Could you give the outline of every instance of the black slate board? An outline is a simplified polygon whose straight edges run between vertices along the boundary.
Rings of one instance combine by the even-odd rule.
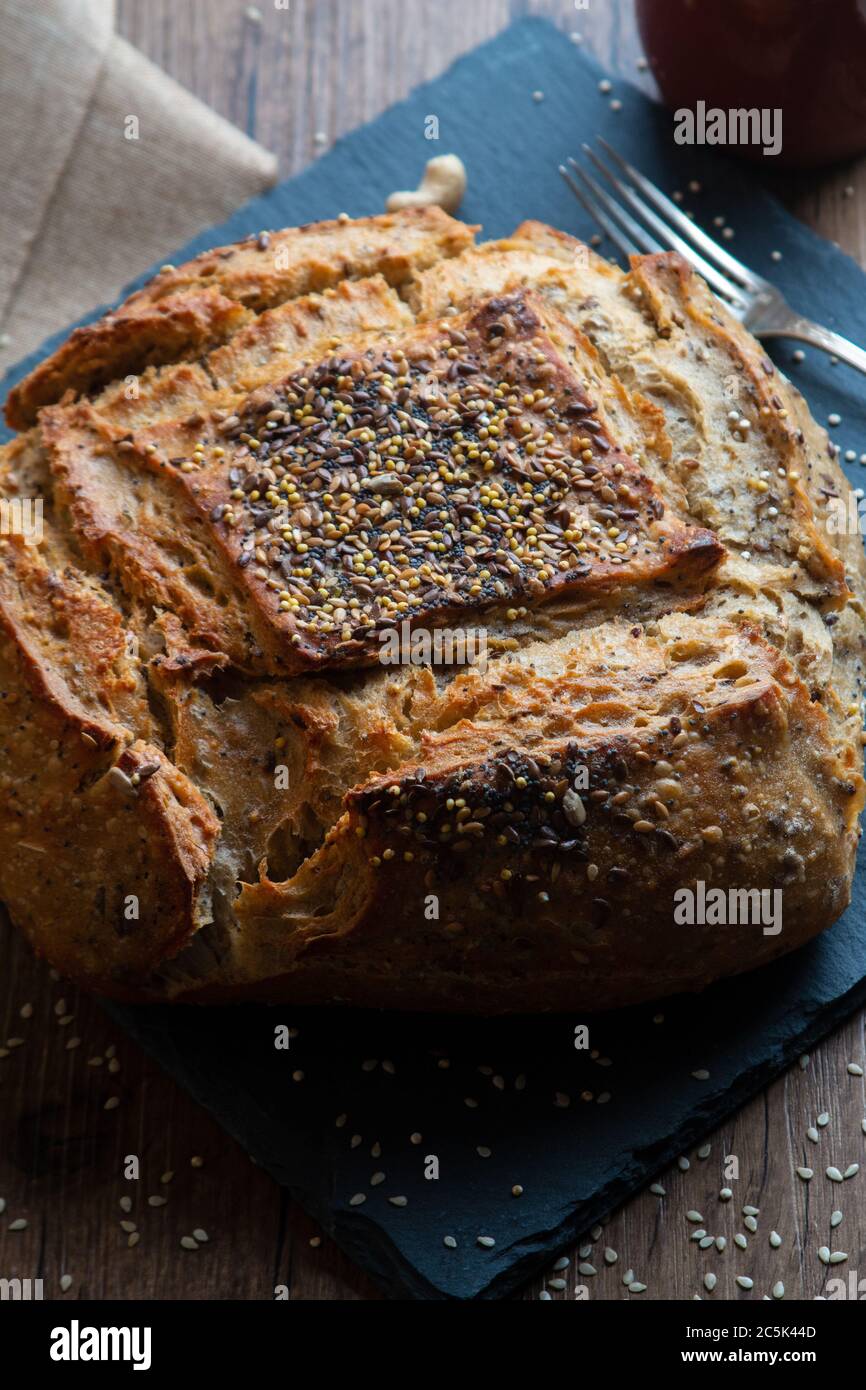
[[[498,1298],[519,1286],[572,1240],[737,1107],[866,999],[866,873],[860,867],[849,912],[828,934],[788,960],[712,989],[703,996],[591,1019],[593,1058],[573,1049],[575,1017],[483,1021],[340,1011],[283,1009],[183,1010],[110,1008],[111,1012],[394,1297]],[[699,180],[705,192],[687,193],[686,202],[707,225],[720,213],[736,228],[733,251],[779,284],[799,310],[866,343],[866,279],[850,259],[797,223],[760,186],[756,174],[699,149],[684,151],[671,142],[671,117],[617,80],[618,113],[598,91],[599,69],[547,22],[526,19],[456,64],[442,77],[346,139],[308,170],[243,208],[172,256],[175,261],[256,230],[346,213],[359,216],[380,210],[388,191],[410,183],[432,153],[456,150],[468,165],[471,185],[461,213],[491,236],[506,235],[523,217],[536,217],[586,237],[593,229],[558,177],[555,167],[585,139],[601,133],[668,190]],[[772,353],[805,393],[819,420],[833,410],[844,418],[834,436],[844,449],[866,450],[866,404],[861,378],[814,352],[794,367],[791,343]],[[300,1030],[287,1053],[274,1051],[272,1030],[283,1021]],[[6,376],[2,393],[53,345],[54,340]],[[425,117],[440,117],[440,144],[424,140]],[[423,1177],[429,1155],[439,1158],[439,1180]],[[477,1246],[478,1234],[496,1238],[493,1250]],[[355,1192],[366,1192],[364,1206],[348,1205]],[[457,1250],[443,1246],[446,1233],[457,1238]],[[405,1208],[389,1204],[392,1195],[408,1198]],[[369,1186],[375,1171],[387,1174],[381,1185]]]

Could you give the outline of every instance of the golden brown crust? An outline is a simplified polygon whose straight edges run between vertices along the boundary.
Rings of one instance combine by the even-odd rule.
[[[99,322],[76,329],[69,340],[12,390],[6,404],[6,418],[11,427],[22,430],[33,424],[41,407],[57,402],[68,390],[81,395],[127,374],[141,374],[148,365],[196,356],[229,337],[256,312],[347,280],[380,274],[394,287],[403,284],[415,271],[466,248],[475,232],[434,207],[347,222],[336,220],[254,237],[233,246],[216,248],[179,267],[166,266],[154,279]]]
[[[561,232],[527,221],[507,240],[474,247],[472,231],[435,210],[291,229],[168,269],[101,323],[79,332],[13,394],[9,417],[35,426],[0,452],[0,497],[45,501],[43,535],[0,538],[0,837],[0,895],[39,951],[84,985],[127,999],[319,1001],[484,1012],[610,1007],[704,985],[790,950],[832,923],[847,903],[864,797],[861,757],[866,568],[860,541],[827,526],[828,500],[849,495],[834,452],[795,392],[677,255],[636,258],[625,275]],[[764,932],[761,921],[678,925],[674,894],[703,885],[733,893],[781,893],[781,931]],[[486,666],[385,663],[383,636],[428,637],[456,625],[487,639]]]

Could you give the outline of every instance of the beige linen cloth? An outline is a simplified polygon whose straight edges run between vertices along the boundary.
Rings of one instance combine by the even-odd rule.
[[[44,338],[100,304],[112,301],[127,282],[208,225],[229,215],[239,204],[275,182],[276,159],[183,89],[114,32],[114,0],[0,0],[0,372],[38,346]]]

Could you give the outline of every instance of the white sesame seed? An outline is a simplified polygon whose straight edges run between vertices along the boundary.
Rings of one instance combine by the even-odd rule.
[[[477,1236],[477,1244],[485,1248],[491,1248],[495,1246],[495,1239],[488,1236]]]
[[[715,1239],[710,1235],[704,1235],[699,1243],[699,1248],[703,1250],[708,1249],[714,1245]]]
[[[73,1281],[72,1276],[68,1274],[63,1274],[60,1279],[60,1288],[63,1293],[67,1292],[72,1285]]]
[[[558,1291],[564,1290],[567,1286],[567,1281],[562,1278],[555,1277],[547,1280],[548,1287]]]
[[[697,1157],[702,1160],[708,1158],[711,1152],[711,1144],[703,1144],[697,1151]]]
[[[360,1192],[353,1195],[349,1200],[349,1206],[358,1206],[362,1204],[366,1201],[366,1194]]]
[[[782,253],[779,251],[774,249],[771,253],[771,259],[775,262],[781,261],[782,257]]]
[[[726,1249],[727,1243],[726,1237],[720,1235],[716,1237],[715,1242],[716,1249],[721,1253]]]
[[[704,1219],[701,1213],[696,1210],[689,1210],[686,1214],[687,1221],[699,1224],[703,1222]]]
[[[117,1096],[112,1096],[107,1099],[104,1105],[104,1110],[109,1111],[117,1108],[120,1104],[120,1098]]]
[[[28,1226],[28,1221],[22,1218],[18,1218],[9,1224],[7,1228],[9,1232],[16,1232],[25,1230]]]
[[[830,1262],[830,1251],[828,1246],[820,1246],[817,1251],[818,1257],[821,1262],[827,1266]]]
[[[379,1185],[386,1180],[386,1173],[379,1171],[373,1174],[370,1179],[370,1186],[374,1187]]]
[[[607,79],[602,79],[598,84],[598,90],[603,94],[607,94],[611,92],[612,88],[612,83]]]
[[[690,1233],[690,1240],[698,1242],[707,1235],[706,1230],[701,1227]]]
[[[511,1189],[512,1196],[517,1197],[522,1196],[524,1190],[521,1184],[514,1184]]]
[[[452,1236],[448,1235],[443,1238],[443,1244],[450,1249],[457,1249],[457,1240]]]
[[[831,1214],[830,1223],[831,1228],[835,1228],[843,1221],[843,1213],[837,1209]]]
[[[709,1079],[710,1074],[708,1070],[702,1068],[694,1071],[691,1074],[693,1078],[702,1081]]]
[[[723,1187],[719,1193],[719,1200],[725,1202],[730,1201],[733,1196],[733,1190],[727,1187]]]
[[[843,1179],[848,1179],[856,1175],[859,1171],[859,1164],[855,1162],[849,1165],[846,1169],[843,1175]]]
[[[751,1290],[754,1286],[753,1281],[750,1277],[741,1275],[736,1277],[736,1282],[743,1290]]]
[[[799,1177],[804,1181],[810,1181],[814,1175],[814,1171],[808,1167],[797,1167],[796,1171]]]
[[[858,1077],[862,1077],[864,1073],[862,1067],[858,1064],[854,1062],[849,1062],[847,1066],[847,1072],[851,1075]]]
[[[532,98],[534,102],[539,103],[544,100],[544,94],[542,90],[537,90],[532,92]]]
[[[604,1261],[609,1265],[615,1264],[618,1260],[618,1252],[610,1247],[606,1247],[604,1251]]]
[[[646,1291],[647,1285],[639,1281],[632,1281],[628,1286],[629,1292],[637,1294]]]
[[[736,1244],[739,1249],[746,1249],[748,1246],[747,1238],[741,1233],[736,1233],[733,1238],[735,1246]]]
[[[831,1166],[826,1169],[826,1177],[833,1182],[843,1182],[843,1177],[841,1172],[836,1166]]]
[[[183,1236],[180,1240],[180,1246],[186,1250],[197,1250],[199,1247],[198,1242],[191,1236]]]
[[[655,1195],[662,1197],[666,1196],[666,1189],[659,1183],[654,1183],[650,1185],[649,1191]]]
[[[552,1301],[552,1295],[546,1290],[542,1290],[539,1294],[539,1300],[544,1301]]]
[[[707,1291],[712,1292],[715,1288],[717,1284],[717,1277],[713,1272],[709,1272],[704,1275],[703,1282]]]
[[[193,1230],[192,1234],[196,1241],[200,1243],[207,1243],[209,1239],[208,1233],[201,1228],[197,1228]]]
[[[834,412],[827,416],[829,426],[838,426],[841,422],[841,416]]]
[[[769,1237],[769,1242],[772,1248],[779,1248],[782,1244],[782,1238],[775,1230],[771,1230]]]
[[[680,1156],[677,1161],[677,1164],[680,1170],[684,1172],[689,1170],[690,1166],[689,1160],[684,1156]]]
[[[388,1202],[395,1207],[402,1208],[408,1206],[408,1198],[402,1195],[388,1197]]]
[[[610,101],[609,105],[611,112],[619,112],[622,108],[622,104],[621,100],[615,98]]]
[[[841,1263],[847,1261],[848,1257],[848,1252],[836,1251],[831,1254],[829,1262],[832,1265]]]
[[[830,1116],[829,1112],[822,1112],[817,1118],[817,1125],[822,1128],[827,1126],[830,1121]]]
[[[128,1248],[134,1248],[140,1242],[140,1232],[136,1231],[129,1235],[127,1242]]]
[[[591,1277],[597,1275],[597,1269],[593,1264],[587,1261],[581,1261],[578,1266],[578,1272],[585,1277]]]
[[[820,1138],[819,1131],[814,1126],[810,1126],[806,1132],[807,1137],[811,1142],[815,1143],[819,1142]]]
[[[149,1206],[155,1208],[167,1205],[167,1198],[159,1195],[152,1196],[149,1196],[147,1200]]]
[[[758,1228],[756,1219],[752,1216],[746,1216],[744,1219],[744,1224],[750,1233],[756,1233]]]
[[[476,1151],[481,1158],[486,1159],[491,1157],[492,1150],[485,1146],[477,1146]]]
[[[772,1292],[773,1299],[782,1299],[785,1294],[785,1286],[782,1281],[778,1281],[773,1285]]]
[[[748,1216],[755,1217],[759,1215],[759,1209],[752,1205],[743,1205],[742,1211],[743,1215]]]
[[[136,1230],[137,1228],[137,1223],[127,1220],[121,1220],[119,1223],[121,1230],[128,1234]]]

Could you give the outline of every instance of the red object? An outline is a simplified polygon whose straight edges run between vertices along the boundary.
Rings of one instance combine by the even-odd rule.
[[[699,102],[721,110],[759,108],[782,111],[782,143],[779,155],[763,157],[760,145],[737,145],[730,152],[766,160],[771,167],[808,167],[852,156],[866,149],[866,0],[637,0],[637,16],[645,52],[668,107],[696,109]]]

